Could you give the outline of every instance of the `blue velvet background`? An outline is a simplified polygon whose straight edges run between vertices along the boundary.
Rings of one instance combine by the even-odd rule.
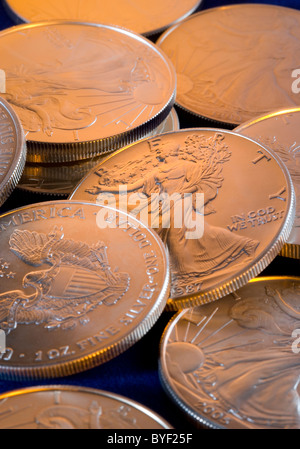
[[[0,393],[33,385],[58,384],[85,386],[114,392],[135,400],[148,407],[159,414],[178,430],[193,431],[193,426],[165,393],[161,386],[158,374],[159,345],[161,336],[166,326],[173,314],[165,311],[159,320],[145,337],[124,353],[103,365],[79,374],[60,379],[24,382],[0,380]],[[299,262],[278,257],[262,274],[299,275]],[[300,1],[293,0],[287,1],[269,1],[259,2],[243,1],[239,2],[204,0],[198,10],[238,3],[264,3],[290,7],[300,9]],[[21,193],[16,190],[0,210],[0,213],[31,202],[47,200],[46,198],[31,197]],[[0,29],[4,29],[13,25],[13,23],[5,11],[0,0]],[[178,111],[181,127],[190,127],[190,123]],[[0,68],[1,66],[1,54],[0,56]]]

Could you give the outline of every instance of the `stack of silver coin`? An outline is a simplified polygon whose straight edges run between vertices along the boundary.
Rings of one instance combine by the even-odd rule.
[[[0,142],[3,177],[0,195],[3,204],[16,186],[18,195],[25,191],[44,194],[46,200],[8,211],[0,217],[1,262],[0,281],[0,335],[6,342],[0,362],[0,376],[4,379],[34,381],[74,375],[111,361],[142,339],[165,312],[174,314],[161,337],[158,371],[162,387],[179,410],[190,420],[192,428],[300,428],[299,354],[300,319],[299,252],[300,138],[300,79],[300,66],[300,10],[270,5],[249,4],[202,9],[200,1],[123,2],[97,9],[97,1],[49,1],[44,4],[36,1],[4,0],[8,12],[19,24],[0,33],[1,76]],[[110,428],[112,415],[116,426],[170,428],[169,420],[152,415],[153,421],[135,416],[135,409],[142,406],[102,391],[68,388],[57,385],[2,394],[2,426],[48,428],[52,425],[93,428]],[[278,258],[294,263],[296,274],[266,276],[264,272]],[[31,417],[7,413],[7,406],[24,408],[27,403],[35,404]],[[104,396],[123,404],[105,405]],[[67,197],[49,201],[48,195]],[[126,406],[126,416],[118,411]],[[85,405],[74,409],[79,400]]]

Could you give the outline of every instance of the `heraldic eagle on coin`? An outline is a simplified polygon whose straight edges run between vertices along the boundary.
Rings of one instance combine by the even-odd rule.
[[[129,288],[130,278],[129,274],[112,270],[109,264],[107,254],[107,248],[101,240],[93,245],[64,238],[63,228],[55,227],[48,235],[26,230],[17,230],[12,234],[9,242],[10,250],[28,265],[39,267],[47,263],[51,268],[28,272],[22,280],[22,288],[34,288],[34,294],[26,295],[21,290],[11,291],[0,294],[0,328],[8,334],[20,324],[42,324],[45,328],[52,329],[58,328],[67,329],[75,327],[78,323],[85,324],[89,321],[87,314],[101,305],[112,306],[118,302]]]

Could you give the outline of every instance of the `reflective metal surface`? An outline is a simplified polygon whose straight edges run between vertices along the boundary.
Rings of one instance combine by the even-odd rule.
[[[236,293],[227,296],[217,303],[213,303],[185,310],[177,314],[167,327],[161,342],[160,371],[162,384],[175,403],[190,416],[196,426],[232,429],[244,428],[253,429],[300,429],[299,392],[299,373],[300,363],[299,354],[300,302],[300,278],[273,278],[256,278]]]
[[[277,109],[300,106],[300,96],[292,91],[292,72],[299,67],[300,53],[300,12],[295,9],[263,4],[241,4],[208,9],[194,15],[166,31],[159,39],[157,43],[173,62],[177,73],[178,83],[176,103],[196,116],[233,126],[238,125],[257,116]]]
[[[19,116],[25,131],[28,147],[27,161],[31,162],[57,163],[81,160],[111,151],[137,140],[157,128],[170,112],[174,103],[176,88],[176,79],[173,66],[160,49],[142,36],[121,28],[96,24],[90,24],[56,21],[52,21],[13,27],[1,32],[0,37],[1,67],[6,71],[6,93],[4,97],[13,107]]]
[[[134,214],[158,232],[169,249],[171,272],[171,297],[167,306],[172,309],[197,305],[220,298],[239,288],[262,271],[278,254],[288,237],[292,228],[295,210],[294,190],[286,167],[275,154],[249,138],[229,131],[218,129],[186,129],[144,140],[120,150],[104,160],[83,179],[71,195],[70,199],[99,202],[110,199],[112,205]]]
[[[14,111],[6,101],[0,96],[0,206],[5,202],[19,181],[25,166],[26,156],[26,144],[23,131],[19,120]]]
[[[46,165],[40,164],[26,164],[21,178],[17,186],[20,190],[32,193],[66,197],[70,195],[76,186],[87,173],[100,162],[103,156],[95,156],[95,157],[75,163]],[[177,114],[174,108],[173,108],[168,116],[150,135],[154,136],[163,132],[174,131],[178,130],[180,126]]]
[[[152,327],[165,307],[169,289],[169,275],[168,258],[162,243],[155,233],[127,214],[93,204],[67,201],[54,201],[36,204],[12,211],[0,217],[1,270],[0,275],[0,329],[6,333],[6,350],[0,354],[0,377],[12,379],[31,378],[49,378],[68,375],[94,367],[111,359],[124,351],[135,343]]]
[[[0,429],[34,429],[43,430],[89,429],[93,430],[104,429],[171,429],[170,425],[161,417],[146,407],[128,398],[105,391],[80,387],[56,385],[58,386],[35,387],[16,390],[0,395]],[[120,440],[113,443],[121,443]]]
[[[258,141],[274,151],[280,157],[287,167],[291,176],[296,196],[296,210],[295,219],[292,231],[286,244],[283,248],[281,254],[284,256],[300,259],[300,125],[300,109],[297,108],[276,111],[264,116],[259,117],[251,121],[246,122],[235,129],[235,131]]]
[[[192,13],[202,2],[202,0],[154,0],[150,2],[147,0],[115,0],[112,2],[108,0],[61,0],[59,3],[55,0],[44,0],[42,3],[37,0],[28,0],[25,2],[21,0],[3,0],[9,14],[17,21],[30,22],[53,19],[104,23],[105,24],[114,24],[127,28],[144,35],[151,35],[162,31],[178,21],[183,19]]]

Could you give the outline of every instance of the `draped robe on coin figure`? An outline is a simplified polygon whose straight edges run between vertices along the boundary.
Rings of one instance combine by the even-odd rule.
[[[204,216],[214,212],[210,203],[216,198],[223,182],[222,171],[222,164],[229,161],[230,155],[221,135],[216,134],[212,139],[200,139],[203,145],[203,149],[199,143],[195,151],[189,146],[197,144],[198,136],[187,139],[185,150],[175,143],[170,142],[162,143],[155,148],[157,164],[150,169],[137,181],[127,185],[127,192],[137,191],[143,193],[151,202],[151,194],[155,193],[171,195],[175,193],[182,195],[189,193],[193,195],[193,208],[189,212],[193,214],[198,213],[203,214],[203,210],[196,210],[195,193],[204,193]],[[185,285],[196,281],[199,277],[207,279],[217,277],[219,272],[228,269],[230,273],[232,263],[246,258],[253,257],[259,242],[233,233],[224,228],[212,225],[205,221],[203,237],[193,239],[186,239],[187,227],[184,222],[180,228],[173,227],[176,202],[170,202],[170,226],[166,228],[158,227],[157,232],[169,249],[173,280],[173,286]],[[119,193],[119,187],[100,184],[86,191],[96,196],[102,192]],[[150,212],[158,215],[160,211],[158,207]],[[116,179],[113,170],[109,172],[112,179]],[[136,171],[131,165],[131,172]],[[127,174],[124,178],[130,179]],[[141,207],[146,207],[144,202]]]

